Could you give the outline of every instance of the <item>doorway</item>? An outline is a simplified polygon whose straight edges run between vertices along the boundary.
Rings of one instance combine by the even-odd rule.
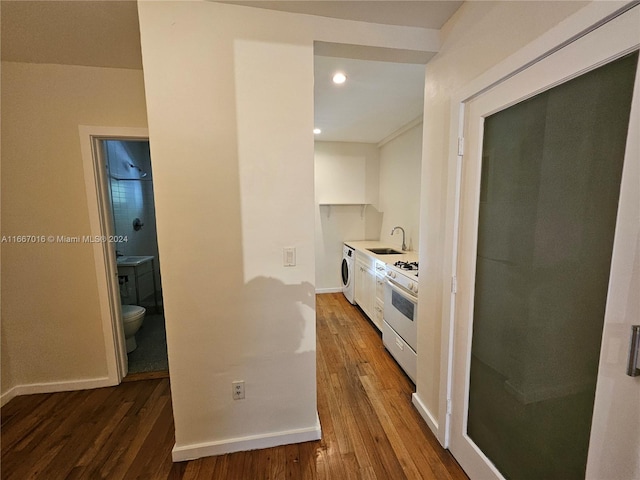
[[[400,237],[389,235],[395,225],[405,228],[408,248],[416,251],[419,243],[420,205],[420,181],[422,162],[422,114],[424,106],[424,61],[403,61],[401,53],[390,49],[382,59],[374,55],[375,49],[360,47],[357,55],[347,56],[335,45],[327,52],[327,47],[317,42],[314,57],[314,125],[317,129],[314,136],[316,289],[318,293],[342,292],[341,267],[344,241],[373,240],[400,247]],[[333,79],[336,74],[344,75],[345,79],[341,84]]]
[[[120,304],[145,308],[145,314],[140,328],[127,343],[128,374],[168,371],[165,320],[162,307],[162,294],[155,214],[152,165],[148,140],[116,139],[102,139],[99,144],[104,153],[105,167],[107,171],[111,218],[113,225]],[[135,347],[132,351],[130,345]]]
[[[109,382],[113,385],[119,384],[128,373],[129,365],[122,314],[122,298],[117,260],[117,252],[126,244],[124,240],[116,242],[115,221],[112,211],[112,201],[110,187],[110,172],[107,165],[105,142],[114,141],[130,141],[148,143],[149,134],[147,128],[123,127],[98,127],[80,125],[79,130],[84,169],[91,237],[103,240],[92,242],[103,332]],[[125,173],[137,173],[138,178],[147,178],[151,174],[150,158],[148,166],[131,162]],[[158,297],[158,309],[153,301],[149,314],[163,311],[161,297]],[[166,376],[168,371],[141,373],[142,378],[149,376]],[[135,284],[130,277],[128,285],[131,289],[129,296],[135,295]],[[155,265],[154,270],[160,271]],[[140,217],[140,224],[144,222]],[[143,288],[142,297],[145,297]]]
[[[637,402],[640,397],[640,381],[625,375],[626,331],[640,310],[631,285],[639,274],[638,256],[638,49],[637,36],[638,8],[631,8],[521,72],[465,103],[465,140],[467,147],[463,162],[454,366],[451,450],[471,478],[603,478],[635,478],[637,474],[637,429],[640,425]],[[606,425],[626,423],[633,425],[616,436]],[[610,401],[622,396],[613,411]]]

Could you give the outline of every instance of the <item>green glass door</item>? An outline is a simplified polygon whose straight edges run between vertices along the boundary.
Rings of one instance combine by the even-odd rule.
[[[590,432],[624,156],[638,55],[637,51],[485,118],[482,146],[482,157],[467,425],[468,435],[506,479],[584,479]]]

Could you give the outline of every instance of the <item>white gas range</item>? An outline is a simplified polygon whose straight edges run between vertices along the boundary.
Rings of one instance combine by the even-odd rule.
[[[383,342],[385,346],[405,372],[415,383],[417,364],[417,319],[418,279],[419,266],[417,262],[397,262],[393,265],[387,265],[384,289]]]

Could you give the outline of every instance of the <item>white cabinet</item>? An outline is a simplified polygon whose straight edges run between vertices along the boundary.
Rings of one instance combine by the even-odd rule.
[[[386,270],[385,263],[376,259],[375,268],[376,277],[375,294],[375,302],[373,322],[378,328],[380,330],[382,330],[384,302],[384,286]]]
[[[383,290],[385,270],[385,263],[357,250],[356,255],[355,296],[356,302],[378,329],[382,330],[383,314]]]
[[[157,294],[155,261],[153,256],[122,256],[117,258],[117,266],[120,288],[121,304],[131,304],[148,307],[152,301],[157,311],[159,307]]]
[[[376,286],[375,263],[375,259],[357,250],[356,255],[356,266],[355,301],[370,319],[374,319],[375,305],[375,292]]]
[[[136,266],[126,265],[118,265],[117,269],[121,284],[120,292],[121,296],[121,302],[124,304],[147,305],[154,300],[154,283],[152,262],[146,262]]]
[[[375,307],[374,317],[372,320],[374,324],[380,331],[382,330],[383,318],[383,312],[384,306],[383,302],[377,299],[376,298]]]

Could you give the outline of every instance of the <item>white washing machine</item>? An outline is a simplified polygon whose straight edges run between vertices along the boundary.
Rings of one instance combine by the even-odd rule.
[[[354,285],[355,281],[354,274],[354,269],[355,253],[354,249],[345,244],[343,246],[343,258],[341,266],[342,288],[343,293],[348,301],[353,304],[355,304],[354,295]]]

